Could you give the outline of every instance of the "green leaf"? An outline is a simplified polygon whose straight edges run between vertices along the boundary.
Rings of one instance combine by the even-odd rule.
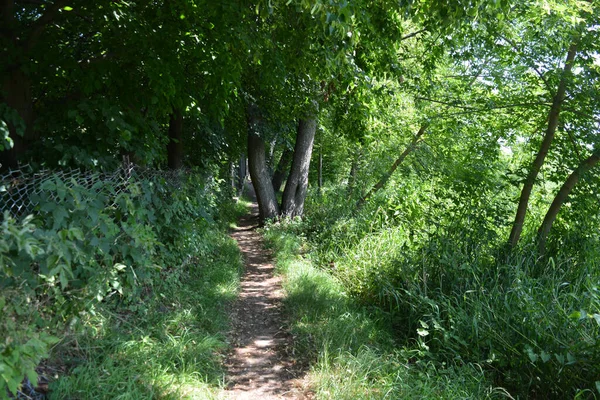
[[[66,273],[64,269],[62,269],[59,274],[59,278],[61,285],[61,287],[64,291],[68,285],[68,278]]]
[[[79,228],[70,228],[69,231],[69,236],[72,238],[74,238],[80,241],[82,241],[84,240],[84,236],[83,231]]]
[[[596,381],[595,384],[597,390],[600,394],[600,381]]]
[[[63,222],[68,215],[67,210],[63,207],[56,207],[52,212],[54,219],[53,229],[57,230],[57,229],[61,227]]]
[[[9,392],[11,392],[15,396],[19,388],[19,382],[14,379],[12,379],[9,377],[6,382],[8,387]]]
[[[32,385],[37,386],[38,380],[38,374],[32,369],[26,371],[26,375]]]
[[[429,336],[429,332],[425,329],[419,328],[417,330],[418,335],[422,336],[423,337],[427,336],[428,334]]]
[[[50,179],[43,182],[40,187],[42,191],[51,191],[56,189],[56,183],[52,180]]]
[[[65,6],[63,9],[63,10],[68,11],[72,11],[73,9],[73,8],[69,6]]]
[[[526,351],[528,356],[532,363],[533,363],[537,362],[538,358],[539,358],[537,354],[535,353],[531,347],[527,347]]]
[[[40,335],[40,340],[41,340],[48,345],[53,345],[59,342],[60,342],[61,339],[55,336],[50,335],[44,332],[43,331]]]
[[[127,266],[123,264],[119,263],[118,263],[114,265],[114,267],[117,271],[121,271],[127,268]]]
[[[551,359],[551,355],[546,352],[547,351],[542,351],[540,355],[542,360],[545,364],[547,362]]]

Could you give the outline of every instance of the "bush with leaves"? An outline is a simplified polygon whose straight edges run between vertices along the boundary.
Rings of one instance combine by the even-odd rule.
[[[202,178],[198,173],[182,173],[168,180],[158,174],[148,179],[132,178],[125,183],[117,184],[92,177],[90,186],[64,181],[57,175],[43,181],[35,198],[36,213],[17,220],[4,210],[0,241],[0,338],[0,393],[16,393],[24,376],[36,382],[35,368],[69,326],[74,327],[77,320],[95,309],[100,302],[115,306],[129,305],[134,308],[140,297],[150,292],[153,281],[159,278],[161,269],[181,266],[194,251],[188,247],[195,241],[182,242],[185,233],[195,230],[197,234],[218,216],[217,204],[222,204],[228,193],[220,189],[220,181]]]

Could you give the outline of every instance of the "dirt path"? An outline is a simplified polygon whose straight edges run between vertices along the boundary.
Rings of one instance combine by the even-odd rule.
[[[286,349],[290,348],[290,337],[282,328],[283,323],[280,311],[283,294],[281,286],[281,279],[273,274],[274,268],[270,256],[264,249],[261,235],[256,232],[258,221],[258,208],[254,202],[251,214],[241,219],[238,227],[231,235],[237,242],[244,256],[246,270],[242,279],[239,299],[232,308],[232,330],[230,337],[234,348],[227,361],[228,377],[228,399],[309,399],[310,395],[305,394],[300,380],[301,372],[290,357],[286,353]]]

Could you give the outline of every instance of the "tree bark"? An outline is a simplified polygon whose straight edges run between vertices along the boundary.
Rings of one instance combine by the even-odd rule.
[[[322,191],[323,181],[322,177],[323,167],[323,157],[322,148],[319,148],[319,152],[318,169],[318,190],[320,195]]]
[[[168,168],[174,170],[181,169],[183,166],[183,144],[182,140],[183,136],[183,115],[180,110],[174,109],[170,115],[169,128],[168,130],[169,140],[167,147]]]
[[[548,117],[548,125],[540,148],[527,176],[521,193],[515,218],[509,238],[509,244],[511,248],[515,247],[520,239],[527,210],[529,199],[536,179],[543,164],[552,142],[558,125],[561,107],[565,98],[567,82],[570,74],[577,51],[577,41],[574,41],[569,48],[561,79],[558,86]]]
[[[293,156],[293,152],[290,148],[285,147],[279,160],[275,171],[272,178],[272,184],[275,192],[278,193],[280,192],[282,183],[286,178],[288,174],[290,165]]]
[[[308,176],[317,124],[316,119],[312,118],[308,118],[299,120],[298,128],[294,153],[290,174],[287,180],[283,195],[282,204],[282,215],[286,217],[293,217],[303,215],[304,203],[308,186]]]
[[[374,194],[378,191],[382,189],[391,177],[398,167],[404,160],[415,148],[417,144],[425,132],[427,125],[422,125],[417,133],[412,140],[408,147],[404,151],[396,160],[385,175],[381,177],[379,181],[375,184],[371,190],[364,195],[357,203],[357,208],[359,208]]]
[[[19,159],[27,150],[30,144],[38,138],[33,128],[34,117],[33,108],[33,99],[31,93],[31,82],[22,66],[31,62],[30,57],[48,25],[53,22],[62,8],[68,4],[68,0],[57,0],[47,5],[37,20],[28,26],[18,26],[23,23],[15,17],[15,0],[3,0],[0,4],[0,19],[1,25],[0,33],[3,37],[3,41],[10,43],[13,58],[13,62],[0,72],[0,76],[4,76],[0,92],[7,94],[0,99],[17,112],[25,124],[25,130],[21,137],[15,124],[8,123],[10,137],[14,144],[12,148],[0,152],[0,170],[17,169]]]
[[[241,192],[246,179],[246,178],[248,174],[247,167],[247,161],[246,156],[247,155],[244,154],[240,155],[238,171],[238,179],[237,177],[238,187]]]
[[[547,212],[543,221],[538,230],[538,246],[540,254],[544,253],[548,235],[557,216],[562,206],[575,186],[582,176],[595,166],[600,160],[600,152],[596,152],[579,164],[579,165],[569,176],[560,188]]]
[[[277,217],[279,213],[279,209],[267,166],[264,140],[259,135],[257,129],[260,123],[259,109],[256,105],[252,104],[248,106],[248,162],[249,170],[252,182],[256,195],[259,208],[259,218],[262,224],[265,220]]]

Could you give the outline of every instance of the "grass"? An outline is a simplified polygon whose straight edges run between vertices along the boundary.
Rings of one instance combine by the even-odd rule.
[[[179,266],[163,267],[160,280],[144,290],[143,298],[127,304],[103,304],[87,320],[78,322],[77,334],[70,335],[54,348],[48,363],[48,371],[55,371],[57,378],[50,385],[50,399],[204,399],[217,398],[224,382],[223,360],[228,344],[225,334],[228,328],[227,305],[237,297],[242,261],[237,244],[221,230],[214,227],[189,236],[198,242],[198,253]],[[240,202],[221,225],[228,226],[230,220],[246,211],[248,203]]]
[[[290,326],[296,334],[299,353],[306,354],[312,364],[311,377],[320,398],[597,398],[600,391],[600,278],[597,266],[597,247],[573,253],[569,247],[540,258],[531,236],[523,238],[521,247],[509,253],[503,247],[506,234],[503,228],[471,213],[502,213],[502,208],[481,211],[468,209],[458,218],[450,205],[440,203],[429,209],[427,221],[413,221],[406,209],[411,203],[400,198],[397,204],[384,197],[375,199],[359,212],[347,208],[343,190],[312,197],[303,220],[270,226],[267,232],[287,281]]]
[[[317,398],[324,399],[370,399],[417,398],[422,399],[499,398],[504,397],[502,389],[495,389],[478,366],[473,364],[457,364],[435,363],[425,356],[426,351],[418,341],[400,349],[394,341],[394,334],[389,315],[378,308],[361,306],[347,294],[343,285],[327,272],[314,267],[308,258],[298,257],[302,244],[298,236],[291,234],[285,225],[272,225],[265,230],[267,241],[275,249],[278,271],[284,275],[284,287],[287,293],[285,304],[289,327],[295,339],[295,353],[303,356],[303,361],[310,364],[309,379]]]

